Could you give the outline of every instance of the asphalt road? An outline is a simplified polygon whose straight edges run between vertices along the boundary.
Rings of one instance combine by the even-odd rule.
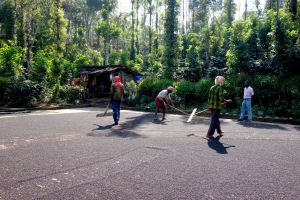
[[[300,199],[300,126],[294,125],[256,122],[250,123],[241,123],[227,119],[221,119],[222,130],[226,133],[223,137],[210,140],[204,138],[208,129],[209,119],[202,117],[195,117],[191,123],[186,123],[188,116],[172,115],[167,115],[167,120],[163,122],[153,120],[153,113],[122,111],[121,116],[121,122],[119,126],[112,126],[112,115],[96,118],[96,114],[102,111],[97,108],[41,111],[0,115],[0,200],[13,199],[21,200],[34,199],[45,199],[49,200],[62,199],[96,199],[145,200],[192,199],[287,199],[296,200]]]

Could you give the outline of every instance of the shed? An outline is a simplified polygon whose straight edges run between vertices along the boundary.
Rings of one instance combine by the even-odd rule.
[[[140,73],[136,72],[128,67],[123,65],[98,66],[92,65],[94,66],[85,66],[80,70],[81,79],[84,80],[86,88],[86,93],[88,98],[96,98],[108,96],[110,92],[110,88],[114,76],[120,76],[121,80],[124,85],[128,84],[132,80],[136,82],[136,81],[140,79],[142,75]]]

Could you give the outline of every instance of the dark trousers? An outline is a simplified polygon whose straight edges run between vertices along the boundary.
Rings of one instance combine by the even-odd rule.
[[[121,101],[113,100],[112,101],[113,117],[115,124],[117,124],[120,118],[120,107]]]
[[[220,109],[211,109],[211,121],[209,129],[207,135],[209,136],[213,136],[213,135],[215,131],[216,129],[218,133],[221,133],[222,132],[220,127],[220,123],[219,119],[220,115]]]

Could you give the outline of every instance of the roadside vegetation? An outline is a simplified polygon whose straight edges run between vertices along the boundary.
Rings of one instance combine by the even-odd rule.
[[[159,91],[171,85],[176,89],[173,96],[176,106],[187,110],[195,107],[206,108],[208,90],[213,84],[213,80],[216,75],[224,75],[226,79],[225,89],[227,97],[233,99],[233,104],[225,108],[225,112],[236,114],[240,108],[244,81],[249,80],[254,90],[253,113],[258,116],[282,117],[300,119],[300,32],[299,3],[295,0],[284,0],[282,5],[272,0],[267,0],[265,5],[261,5],[259,0],[255,1],[256,11],[247,11],[247,6],[240,19],[233,19],[237,10],[233,1],[225,0],[222,5],[214,1],[195,0],[191,1],[131,0],[132,10],[124,13],[117,12],[118,1],[114,0],[6,0],[0,2],[0,106],[21,107],[31,107],[41,104],[60,104],[64,103],[79,104],[84,100],[86,94],[81,84],[72,84],[73,78],[79,77],[80,70],[83,66],[92,64],[101,66],[119,64],[125,65],[143,74],[144,78],[137,86],[132,82],[126,83],[127,93],[125,101],[129,106],[154,108],[154,100]],[[180,14],[183,8],[186,15]]]

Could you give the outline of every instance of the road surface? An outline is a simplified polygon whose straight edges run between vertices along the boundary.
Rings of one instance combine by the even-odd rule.
[[[94,108],[73,109],[29,112],[0,115],[0,200],[55,199],[116,199],[137,200],[180,199],[287,199],[295,200],[300,199],[300,126],[294,125],[257,122],[249,123],[242,123],[229,119],[221,119],[221,128],[226,133],[223,137],[212,140],[204,139],[209,123],[209,118],[201,117],[194,117],[191,123],[186,123],[188,116],[166,114],[167,120],[163,122],[153,120],[153,113],[128,111],[122,109],[120,126],[112,126],[113,122],[111,113],[104,117],[95,118],[96,114],[103,112],[103,109]]]

